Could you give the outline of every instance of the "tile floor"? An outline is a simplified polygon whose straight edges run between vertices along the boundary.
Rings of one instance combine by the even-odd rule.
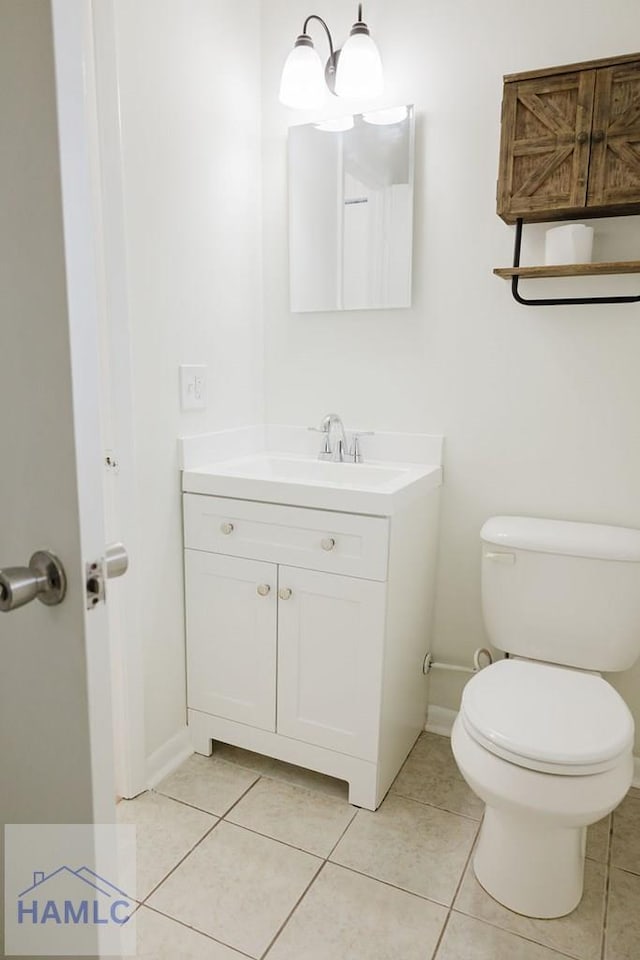
[[[153,791],[118,806],[120,820],[138,826],[139,957],[152,960],[404,960],[640,960],[640,790],[632,790],[613,816],[595,825],[589,832],[584,899],[572,916],[552,921],[533,920],[514,914],[493,901],[475,881],[470,860],[483,808],[459,775],[446,738],[423,733],[377,813],[350,807],[344,783],[220,744],[212,758],[194,756]]]

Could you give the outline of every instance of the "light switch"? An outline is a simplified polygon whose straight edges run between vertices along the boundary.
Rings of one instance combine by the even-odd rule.
[[[180,385],[181,407],[182,411],[201,409],[206,409],[206,383],[207,367],[203,365],[181,365],[179,369],[180,377]]]

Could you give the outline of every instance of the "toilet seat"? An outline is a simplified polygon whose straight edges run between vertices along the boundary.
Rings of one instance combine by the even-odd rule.
[[[530,769],[559,775],[578,776],[603,772],[616,766],[622,756],[630,752],[633,744],[634,726],[630,711],[615,689],[598,675],[544,663],[507,659],[499,661],[476,674],[466,686],[462,697],[461,719],[469,735],[488,751],[510,762]]]

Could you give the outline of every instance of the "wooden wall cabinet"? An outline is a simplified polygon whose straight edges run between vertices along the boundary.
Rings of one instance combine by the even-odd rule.
[[[640,214],[640,58],[637,54],[506,76],[504,80],[500,166],[497,194],[497,213],[510,225],[520,218],[525,222],[636,214]]]

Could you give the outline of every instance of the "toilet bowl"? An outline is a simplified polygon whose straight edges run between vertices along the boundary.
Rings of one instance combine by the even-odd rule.
[[[465,781],[487,805],[472,865],[476,876],[487,892],[510,910],[533,917],[552,918],[570,913],[582,899],[586,827],[612,812],[627,792],[633,776],[633,722],[627,707],[614,689],[597,675],[550,665],[517,660],[502,660],[478,674],[465,688],[462,705],[452,732],[452,750]]]
[[[629,709],[616,691],[600,674],[629,669],[640,655],[640,530],[543,518],[493,517],[482,527],[482,605],[484,622],[491,644],[508,656],[476,674],[466,685],[452,735],[452,746],[461,774],[487,806],[472,864],[477,878],[486,891],[507,908],[531,917],[552,918],[572,912],[582,896],[587,826],[606,816],[622,800],[632,782],[634,725]]]

